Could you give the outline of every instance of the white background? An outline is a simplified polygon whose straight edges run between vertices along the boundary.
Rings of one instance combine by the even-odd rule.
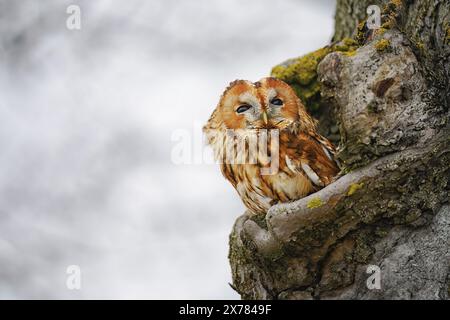
[[[334,1],[265,0],[129,1],[72,1],[0,0],[0,298],[115,298],[194,299],[239,298],[228,285],[231,277],[228,261],[228,237],[234,221],[245,209],[231,186],[221,175],[217,165],[176,165],[171,162],[172,131],[182,129],[194,135],[196,125],[205,123],[227,84],[238,77],[254,81],[269,74],[271,67],[287,59],[309,52],[328,43],[333,31]],[[82,290],[72,292],[66,288],[66,267],[72,264],[80,265],[82,273]],[[81,30],[69,31],[66,26],[68,4],[78,4],[81,8]]]

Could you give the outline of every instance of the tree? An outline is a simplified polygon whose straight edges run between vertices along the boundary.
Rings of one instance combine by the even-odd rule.
[[[450,2],[437,0],[407,1],[375,1],[337,0],[334,42],[327,47],[302,57],[289,60],[273,69],[272,74],[290,83],[312,113],[321,120],[321,131],[335,141],[340,139],[339,159],[343,166],[343,173],[333,184],[294,203],[273,205],[265,217],[255,217],[247,212],[237,219],[230,237],[230,260],[234,287],[245,299],[448,299],[450,278],[449,132],[450,72]],[[381,27],[374,29],[367,28],[366,9],[370,3],[381,7]]]

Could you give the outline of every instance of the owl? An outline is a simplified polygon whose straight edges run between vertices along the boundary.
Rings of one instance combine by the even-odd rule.
[[[256,215],[265,214],[272,205],[296,200],[316,191],[331,183],[339,171],[338,162],[334,159],[335,148],[329,141],[317,132],[317,122],[310,116],[292,88],[284,82],[276,78],[268,77],[254,83],[244,80],[238,80],[231,82],[222,95],[218,104],[203,129],[207,142],[212,148],[216,159],[220,164],[223,175],[235,188],[246,207]],[[274,163],[278,164],[276,170],[268,170]],[[271,148],[272,144],[278,147],[275,149]]]

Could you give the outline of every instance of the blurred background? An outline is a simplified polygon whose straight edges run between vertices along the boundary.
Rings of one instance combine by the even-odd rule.
[[[132,0],[124,1],[0,0],[0,298],[120,299],[124,298],[173,299],[234,299],[239,297],[229,286],[231,275],[228,262],[228,237],[235,219],[245,211],[238,196],[214,164],[177,164],[172,160],[173,133],[180,130],[194,136],[198,134],[230,81],[239,78],[255,81],[269,74],[274,65],[326,45],[331,40],[335,1],[267,0]],[[73,3],[81,8],[81,30],[70,30],[66,27],[67,7]],[[81,269],[81,290],[69,290],[66,285],[68,265],[78,265]]]

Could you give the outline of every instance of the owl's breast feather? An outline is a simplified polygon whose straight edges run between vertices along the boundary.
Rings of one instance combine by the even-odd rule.
[[[222,171],[224,175],[233,185],[237,191],[245,205],[252,211],[257,214],[265,214],[272,205],[281,202],[287,202],[299,199],[316,190],[307,177],[301,172],[294,173],[289,171],[284,162],[281,162],[279,172],[273,175],[260,175],[260,166],[253,164],[244,164],[232,165],[222,164]]]

